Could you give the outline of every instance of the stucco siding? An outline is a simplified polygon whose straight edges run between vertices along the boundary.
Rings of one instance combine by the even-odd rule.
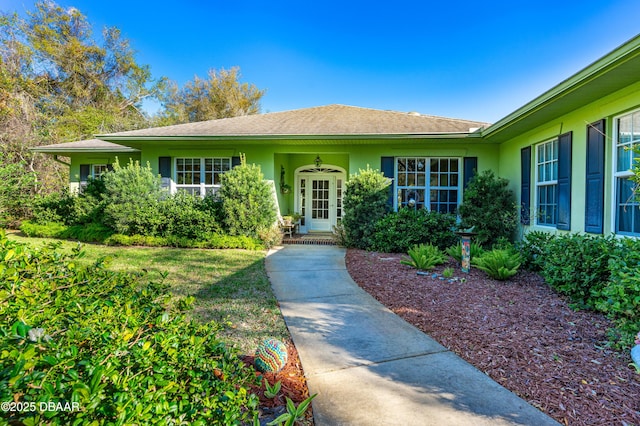
[[[568,132],[572,132],[571,187],[571,232],[585,232],[586,154],[587,126],[604,118],[606,123],[605,140],[605,180],[604,203],[604,234],[613,232],[613,217],[612,206],[614,202],[613,183],[614,117],[640,107],[640,82],[607,96],[548,122],[504,143],[499,146],[499,162],[497,170],[499,175],[509,179],[511,189],[520,197],[521,168],[519,159],[521,148],[532,146],[532,160],[531,193],[530,206],[535,207],[535,145],[554,139]],[[526,230],[543,230],[557,232],[553,227],[535,225],[535,219]]]

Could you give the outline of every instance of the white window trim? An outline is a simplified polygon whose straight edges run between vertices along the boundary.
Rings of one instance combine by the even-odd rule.
[[[394,158],[394,181],[393,208],[395,212],[399,209],[397,192],[399,187],[406,188],[410,187],[406,185],[398,185],[398,159],[403,158],[407,159],[414,158],[425,158],[425,186],[415,186],[416,189],[420,189],[424,188],[425,192],[425,196],[424,205],[426,210],[431,211],[430,194],[431,187],[430,182],[431,165],[430,160],[434,159],[441,160],[439,159],[458,160],[458,183],[457,187],[442,187],[438,185],[433,187],[435,189],[452,188],[456,188],[458,192],[457,200],[456,203],[458,207],[462,204],[463,196],[463,170],[462,157],[452,156],[453,157],[439,156],[427,156],[405,155],[399,155]]]
[[[91,164],[91,177],[95,179],[99,177],[102,173],[103,172],[97,172],[96,169],[100,167],[101,168],[105,168],[105,171],[108,171],[108,165],[106,164]]]
[[[611,231],[614,235],[622,237],[640,238],[640,234],[624,232],[618,232],[617,227],[618,219],[617,215],[618,205],[618,196],[617,185],[618,179],[633,176],[633,174],[630,170],[624,171],[617,171],[618,165],[618,158],[617,154],[618,144],[618,135],[619,127],[618,122],[620,118],[631,115],[635,113],[640,112],[640,108],[638,108],[613,117],[613,123],[611,151],[612,159],[612,171],[611,194],[612,194],[610,207],[611,213]]]
[[[542,223],[539,222],[539,198],[538,187],[555,185],[557,190],[558,179],[539,182],[539,175],[538,171],[539,161],[538,147],[547,144],[555,142],[559,143],[559,138],[552,138],[554,139],[547,140],[534,145],[535,156],[534,161],[534,166],[535,172],[534,176],[535,182],[534,205],[535,219],[535,226],[550,229],[557,229],[557,216],[556,218],[556,223],[552,224]],[[556,163],[559,161],[556,157]],[[557,208],[557,202],[556,204],[556,210]]]
[[[172,192],[176,192],[182,189],[195,189],[199,190],[201,198],[202,197],[215,194],[220,189],[221,185],[219,184],[205,184],[205,176],[207,172],[205,172],[205,160],[227,160],[229,165],[228,171],[233,168],[232,157],[175,157],[173,160],[173,179]],[[178,170],[177,168],[178,160],[185,160],[183,159],[195,160],[199,160],[200,164],[200,182],[197,184],[178,184]],[[215,173],[215,169],[214,171],[209,173]]]

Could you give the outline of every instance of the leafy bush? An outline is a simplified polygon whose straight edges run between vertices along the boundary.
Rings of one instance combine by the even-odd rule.
[[[164,223],[160,212],[159,201],[167,195],[161,187],[160,177],[152,172],[150,166],[143,167],[137,162],[130,161],[128,165],[122,168],[116,160],[113,171],[103,174],[102,179],[105,188],[103,197],[104,207],[104,215],[102,219],[102,223],[112,228],[115,232],[127,235],[140,234],[157,236]]]
[[[71,255],[60,254],[54,245],[35,249],[8,240],[0,233],[0,299],[5,301],[0,307],[0,400],[35,404],[36,411],[10,411],[4,413],[10,423],[41,424],[246,424],[257,417],[257,398],[247,391],[249,385],[257,385],[256,375],[240,361],[234,349],[226,347],[216,336],[221,327],[216,323],[198,324],[186,319],[183,310],[190,307],[192,300],[184,299],[176,306],[171,306],[166,286],[157,282],[145,282],[143,274],[127,274],[108,271],[102,261],[85,268],[77,267],[77,258],[82,255],[79,248]],[[78,409],[71,411],[39,411],[39,402],[75,402]]]
[[[75,216],[75,211],[76,197],[70,193],[66,188],[61,192],[56,192],[35,198],[34,204],[33,217],[32,221],[39,224],[53,223],[53,222],[66,224],[70,224],[69,220]]]
[[[102,242],[114,233],[111,229],[100,224],[92,223],[84,225],[77,225],[67,226],[60,223],[36,223],[29,221],[24,221],[19,229],[26,235],[30,237],[52,238],[69,239],[84,242]]]
[[[199,239],[201,235],[221,231],[221,225],[218,220],[220,207],[218,203],[211,197],[202,198],[179,190],[177,193],[159,202],[159,214],[162,219],[162,223],[159,227],[158,233],[164,237],[172,236],[191,239]]]
[[[456,215],[446,213],[432,212],[425,209],[413,209],[405,207],[390,213],[378,220],[375,224],[375,231],[371,238],[371,249],[377,251],[398,253],[405,252],[416,244],[432,244],[442,249],[449,247],[458,239],[453,231],[456,225]]]
[[[462,258],[462,245],[460,241],[457,244],[446,249],[446,253],[453,258],[459,262],[461,262]],[[485,251],[482,246],[475,242],[470,242],[470,258],[472,259],[484,255]]]
[[[541,274],[547,283],[560,293],[568,296],[577,308],[595,308],[596,304],[602,299],[602,292],[609,279],[610,273],[608,267],[609,258],[615,247],[615,239],[611,237],[606,237],[577,234],[565,234],[556,236],[545,243],[542,254],[542,265]]]
[[[58,238],[75,240],[83,242],[102,242],[111,235],[114,233],[110,228],[98,223],[90,223],[85,225],[73,225],[68,227],[57,236]]]
[[[258,238],[260,232],[273,226],[277,218],[273,189],[272,185],[265,181],[259,166],[254,164],[250,165],[246,164],[245,158],[241,155],[241,164],[221,176],[221,188],[218,194],[222,203],[222,210],[224,214],[224,220],[225,230],[232,235],[241,235]]]
[[[380,171],[368,168],[364,170],[360,169],[358,174],[351,175],[345,186],[343,198],[343,216],[341,224],[344,230],[345,242],[347,246],[365,249],[371,247],[377,221],[381,219],[387,212],[388,187],[391,183]]]
[[[102,178],[98,178],[94,179],[90,177],[87,184],[79,194],[71,194],[68,189],[64,189],[62,192],[49,194],[36,198],[34,205],[34,212],[32,221],[39,224],[45,224],[54,222],[61,223],[65,225],[81,225],[93,223],[98,224],[103,222],[104,214],[105,200],[104,202],[105,185]]]
[[[523,262],[523,267],[532,271],[540,271],[544,264],[544,251],[548,244],[555,238],[553,234],[547,232],[537,231],[531,231],[524,235],[523,240],[518,243],[517,247],[521,255]]]
[[[269,228],[263,229],[258,232],[258,236],[259,240],[263,243],[266,248],[270,248],[275,246],[281,244],[283,239],[283,234],[280,229],[278,225],[274,225]]]
[[[516,274],[521,264],[521,258],[518,252],[507,249],[493,249],[493,250],[486,252],[480,256],[472,259],[472,265],[488,274],[491,278],[499,280],[505,280]]]
[[[56,238],[60,238],[60,235],[67,230],[68,227],[60,223],[46,223],[42,224],[29,221],[24,221],[20,226],[20,230],[29,237]]]
[[[501,236],[512,241],[513,234],[517,227],[519,217],[513,192],[508,189],[509,180],[494,176],[493,171],[488,170],[482,173],[477,174],[472,178],[464,192],[463,202],[458,209],[462,220],[462,226],[466,228],[474,226],[477,233],[476,241],[485,247],[492,247]]]
[[[625,238],[616,242],[616,247],[611,254],[608,265],[610,273],[610,282],[602,289],[601,298],[597,302],[596,307],[614,321],[616,330],[610,330],[610,336],[618,348],[627,348],[633,345],[634,336],[640,329],[640,276],[638,268],[640,264],[640,240]]]
[[[402,259],[400,264],[411,266],[419,270],[428,270],[433,269],[436,265],[443,264],[446,260],[445,256],[438,247],[430,244],[422,244],[412,247],[408,252],[408,254],[412,260]]]

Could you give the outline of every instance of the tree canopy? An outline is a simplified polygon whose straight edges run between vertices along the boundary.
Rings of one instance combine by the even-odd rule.
[[[206,79],[195,76],[193,81],[189,81],[181,89],[174,83],[170,83],[162,98],[165,111],[159,115],[160,122],[171,124],[201,121],[253,114],[260,112],[260,100],[265,92],[251,84],[239,82],[240,72],[238,67],[234,67],[229,70],[222,69],[218,72],[214,69],[209,70],[208,75]]]
[[[138,64],[135,50],[117,27],[105,27],[97,36],[87,18],[77,8],[64,8],[51,1],[38,1],[26,17],[7,13],[0,14],[0,168],[19,163],[36,177],[33,192],[56,190],[66,184],[66,169],[47,158],[33,153],[28,149],[37,146],[86,139],[98,134],[155,126],[258,113],[264,92],[249,84],[238,81],[240,73],[238,68],[216,71],[212,69],[205,80],[198,77],[181,87],[163,77],[154,78],[148,65]],[[150,98],[160,101],[163,107],[153,118],[142,109],[143,101]]]

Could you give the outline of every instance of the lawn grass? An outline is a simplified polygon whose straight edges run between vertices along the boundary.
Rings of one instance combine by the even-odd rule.
[[[195,296],[195,308],[191,315],[198,321],[215,321],[227,324],[221,337],[225,341],[238,347],[242,354],[252,354],[260,341],[267,338],[289,339],[289,334],[270,286],[264,267],[265,251],[182,249],[170,248],[114,247],[92,244],[83,244],[85,256],[80,263],[89,264],[101,257],[109,257],[108,268],[117,271],[147,271],[149,280],[160,280],[162,273],[168,273],[164,281],[170,286],[170,290],[176,297]],[[60,251],[70,252],[78,243],[49,239],[24,237],[15,232],[7,232],[8,238],[25,242],[36,247],[49,242],[61,242]]]

